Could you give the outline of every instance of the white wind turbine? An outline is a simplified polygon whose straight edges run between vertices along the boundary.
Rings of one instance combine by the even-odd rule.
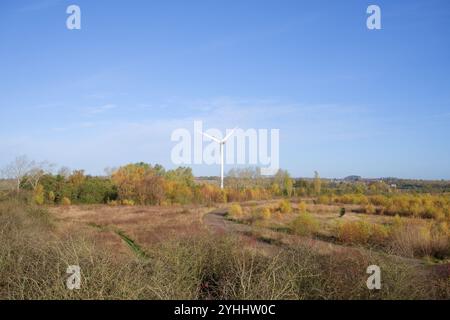
[[[223,148],[226,142],[234,132],[236,129],[235,127],[232,131],[221,140],[217,138],[200,131],[198,131],[199,133],[212,140],[220,144],[220,148],[221,168],[221,186],[220,184],[221,189],[223,189],[224,173],[224,152]]]

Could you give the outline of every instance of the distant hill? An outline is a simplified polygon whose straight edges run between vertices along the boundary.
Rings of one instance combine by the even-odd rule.
[[[346,177],[342,180],[347,181],[352,181],[350,182],[361,181],[362,179],[362,177],[357,175],[351,175]]]

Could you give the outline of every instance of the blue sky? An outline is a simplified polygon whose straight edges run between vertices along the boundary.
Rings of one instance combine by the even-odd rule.
[[[312,176],[315,169],[324,177],[342,177],[353,174],[369,177],[395,176],[409,178],[450,179],[450,2],[445,0],[413,0],[271,1],[244,0],[240,1],[108,1],[21,0],[0,2],[0,167],[23,153],[36,160],[46,160],[73,168],[83,168],[94,174],[102,173],[104,168],[140,160],[172,167],[170,152],[174,144],[170,139],[171,132],[178,128],[192,128],[193,120],[203,120],[205,128],[280,128],[280,164],[295,176]],[[366,9],[369,4],[379,4],[382,15],[382,30],[371,31],[366,28]],[[82,15],[82,30],[66,29],[66,7],[71,4],[80,5]],[[217,175],[219,166],[193,166],[196,175]]]

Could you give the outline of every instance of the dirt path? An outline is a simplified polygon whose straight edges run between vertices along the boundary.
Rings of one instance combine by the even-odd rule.
[[[274,245],[256,238],[252,233],[252,228],[251,226],[235,222],[226,219],[228,208],[219,208],[214,210],[213,210],[203,216],[203,221],[206,227],[212,231],[218,234],[234,234],[239,236],[241,241],[245,244],[260,250],[264,253],[269,254],[274,254],[280,250],[280,246]]]
[[[305,244],[317,251],[325,254],[343,249],[348,250],[354,249],[321,240],[319,240],[276,232],[267,228],[260,228],[249,225],[236,222],[227,219],[226,215],[228,208],[218,208],[204,215],[204,222],[207,227],[214,232],[221,234],[235,234],[240,236],[245,241],[269,253],[277,252],[283,248],[295,245],[299,243]]]
[[[226,215],[228,208],[218,208],[204,215],[204,222],[207,227],[214,232],[221,234],[234,234],[240,236],[244,242],[248,242],[258,248],[262,249],[268,253],[274,253],[284,248],[300,243],[305,244],[322,253],[329,253],[332,251],[342,250],[344,248],[348,250],[353,248],[347,247],[330,243],[325,241],[291,235],[274,231],[267,228],[259,228],[249,225],[235,222],[227,219]]]
[[[250,244],[251,246],[261,250],[267,254],[275,254],[284,248],[293,247],[297,245],[305,245],[309,247],[313,250],[321,254],[329,254],[335,252],[344,252],[348,254],[363,253],[378,256],[388,256],[399,261],[406,262],[411,265],[418,266],[425,266],[424,260],[403,257],[375,251],[359,247],[352,247],[334,243],[323,240],[297,236],[292,234],[282,233],[265,228],[259,228],[249,225],[235,222],[227,219],[226,215],[228,208],[222,207],[211,211],[203,216],[203,222],[208,229],[219,234],[234,234],[240,236],[244,244]]]
[[[225,232],[248,231],[249,227],[242,224],[239,224],[226,219],[225,217],[228,210],[228,208],[219,208],[205,214],[203,220],[206,226],[212,229],[217,232]]]

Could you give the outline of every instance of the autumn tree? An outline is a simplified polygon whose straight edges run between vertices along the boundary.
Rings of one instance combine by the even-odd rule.
[[[293,187],[294,183],[292,179],[291,178],[288,173],[287,173],[285,177],[284,178],[283,183],[285,192],[288,197],[291,197],[293,192]]]
[[[129,164],[125,166],[121,167],[113,173],[112,178],[113,181],[117,187],[118,191],[119,198],[122,200],[133,200],[137,198],[137,190],[138,186],[143,180],[147,170],[149,170],[149,166],[140,163],[138,164]]]
[[[69,182],[72,183],[75,187],[79,187],[85,180],[86,178],[84,170],[75,170],[69,177]]]
[[[141,163],[129,164],[118,169],[112,175],[112,180],[116,186],[118,191],[119,199],[124,200],[132,200],[141,204],[159,204],[164,200],[165,196],[164,184],[165,182],[165,170],[160,166],[156,169],[150,165],[142,162]],[[187,181],[191,179],[189,173],[187,170],[179,168],[180,169],[171,173],[175,180],[178,179],[181,181]]]
[[[278,191],[283,195],[290,197],[292,195],[293,189],[293,181],[290,176],[289,172],[286,170],[279,169],[275,176],[274,177],[274,184],[277,186],[272,186],[272,190],[277,191]]]
[[[149,170],[139,182],[136,187],[137,199],[140,204],[148,204],[157,205],[161,204],[165,197],[163,177],[156,175],[155,172],[150,172]]]
[[[322,185],[321,179],[318,172],[316,170],[314,173],[314,191],[316,195],[320,195],[321,191],[321,183]]]

